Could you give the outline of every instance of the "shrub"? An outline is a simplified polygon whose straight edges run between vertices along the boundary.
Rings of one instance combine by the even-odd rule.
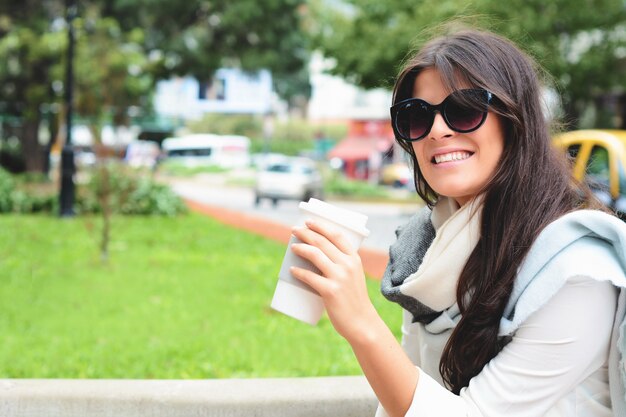
[[[340,173],[334,173],[325,181],[325,189],[326,193],[339,196],[361,197],[370,198],[383,198],[388,197],[387,191],[381,186],[364,181],[348,179]]]
[[[101,200],[104,195],[108,196],[112,213],[134,215],[163,215],[172,216],[186,212],[186,207],[182,200],[167,187],[118,163],[112,163],[106,166],[106,172],[97,168],[86,185],[77,186],[75,208],[78,213],[98,213],[102,211]],[[0,168],[0,213],[34,213],[38,212],[57,213],[59,208],[58,193],[53,184],[42,175],[25,175],[15,176]],[[104,182],[107,177],[109,182]]]
[[[132,214],[151,215],[156,214],[174,216],[186,211],[186,207],[180,198],[171,191],[167,186],[157,183],[146,177],[139,178],[135,185],[135,189],[128,195],[128,199],[120,208],[121,214]]]
[[[252,153],[259,153],[265,151],[266,147],[267,146],[269,151],[271,152],[294,156],[300,155],[303,151],[315,149],[313,140],[289,140],[285,139],[281,140],[277,139],[272,139],[267,144],[262,140],[252,140],[250,149]]]
[[[49,188],[49,183],[42,174],[30,175],[13,175],[0,167],[0,213],[14,212],[19,213],[50,212],[57,206],[57,194]]]
[[[13,192],[12,199],[12,211],[18,213],[56,212],[58,208],[58,194],[49,194],[39,195],[18,189]]]
[[[217,114],[213,113],[204,115],[200,120],[189,122],[187,126],[190,131],[197,133],[211,133],[225,135],[242,135],[251,138],[261,137],[263,133],[263,123],[262,119],[251,115],[243,115]]]
[[[202,173],[218,173],[227,172],[228,169],[220,166],[212,165],[188,166],[178,161],[166,159],[158,165],[158,172],[175,176],[193,176]]]
[[[13,208],[13,194],[15,191],[15,182],[11,174],[4,170],[5,169],[0,168],[0,213],[12,212]]]
[[[288,121],[276,123],[272,139],[278,142],[285,141],[290,141],[313,142],[316,137],[320,134],[325,138],[330,139],[335,142],[339,141],[345,137],[347,133],[347,125],[343,124],[315,124],[302,119],[293,119]]]
[[[102,198],[109,198],[109,206],[114,214],[141,215],[165,215],[172,216],[186,212],[186,207],[182,200],[166,186],[158,183],[148,176],[141,176],[136,172],[118,163],[109,163],[105,166],[96,169],[87,184],[80,189],[77,204],[81,213],[100,213],[102,209]]]

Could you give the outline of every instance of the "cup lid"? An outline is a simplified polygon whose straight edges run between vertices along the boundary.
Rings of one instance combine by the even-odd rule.
[[[350,210],[338,207],[314,198],[310,198],[308,202],[302,202],[299,204],[299,208],[343,226],[365,237],[369,235],[370,231],[365,227],[367,222],[368,217],[366,215]]]

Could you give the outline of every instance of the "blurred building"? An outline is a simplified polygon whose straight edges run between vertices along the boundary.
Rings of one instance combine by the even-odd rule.
[[[154,102],[156,112],[161,116],[185,120],[198,118],[207,113],[257,114],[262,115],[266,114],[271,110],[273,94],[271,73],[266,70],[248,73],[238,69],[223,68],[216,71],[213,76],[204,80],[199,80],[193,77],[181,77],[159,82],[157,86]]]
[[[348,135],[327,153],[327,158],[341,159],[343,172],[347,177],[355,179],[366,179],[376,182],[384,164],[401,158],[401,154],[394,145],[394,138],[390,123],[389,109],[392,98],[391,89],[363,90],[339,77],[330,75],[326,71],[332,67],[332,61],[324,58],[319,54],[314,54],[310,65],[312,94],[308,109],[309,119],[319,123],[344,123],[348,125]]]
[[[336,158],[342,160],[342,170],[348,178],[366,180],[377,182],[383,165],[393,159],[394,135],[388,120],[360,119],[350,119],[348,135],[333,148],[328,154],[328,159]]]
[[[314,121],[327,122],[356,119],[361,120],[389,120],[389,107],[391,103],[391,84],[388,89],[382,88],[371,90],[366,90],[359,88],[340,77],[331,75],[326,72],[332,67],[332,60],[323,58],[321,54],[315,53],[312,57],[309,69],[312,92],[308,107],[308,118]]]

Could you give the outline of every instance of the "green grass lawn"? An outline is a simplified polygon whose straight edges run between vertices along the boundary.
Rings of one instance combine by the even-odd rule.
[[[232,229],[203,216],[194,214],[176,218],[152,217],[114,217],[109,263],[101,264],[98,250],[99,218],[60,219],[46,216],[0,216],[0,378],[211,378],[309,376],[360,374],[360,370],[348,344],[334,332],[326,317],[315,328],[269,309],[285,246],[254,235]],[[401,317],[400,308],[382,299],[376,281],[370,281],[370,294],[381,315],[398,335]]]

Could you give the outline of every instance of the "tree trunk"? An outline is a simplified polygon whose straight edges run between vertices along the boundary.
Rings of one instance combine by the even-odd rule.
[[[111,196],[111,169],[107,161],[107,151],[102,142],[100,125],[96,123],[89,126],[91,132],[94,139],[94,149],[96,153],[97,163],[97,168],[99,172],[99,178],[100,184],[98,184],[100,204],[101,208],[102,226],[100,240],[100,254],[102,263],[107,263],[109,258],[109,247],[111,235],[111,219],[112,215]]]
[[[45,146],[40,145],[39,140],[40,115],[38,113],[34,119],[25,119],[22,128],[22,150],[25,162],[26,170],[28,172],[38,172],[45,173],[47,163],[45,161],[47,155]]]
[[[100,174],[100,188],[101,192],[100,197],[101,212],[102,218],[102,226],[100,244],[100,250],[101,260],[103,263],[107,263],[109,258],[109,249],[110,237],[112,208],[111,207],[110,168],[107,164],[105,158],[99,158],[98,162]]]

